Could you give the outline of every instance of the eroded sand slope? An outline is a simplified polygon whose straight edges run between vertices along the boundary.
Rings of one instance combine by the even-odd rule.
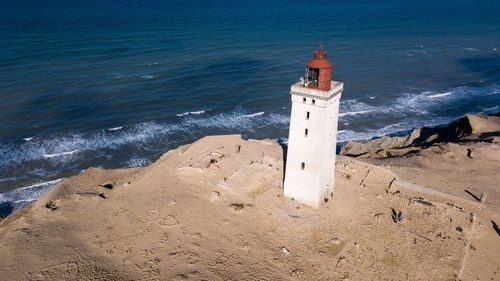
[[[434,190],[433,181],[428,188],[407,183],[413,179],[410,172],[403,180],[389,170],[348,157],[338,157],[334,196],[317,211],[282,196],[283,150],[277,143],[270,141],[246,141],[237,136],[205,137],[192,144],[168,152],[152,165],[142,169],[111,170],[91,169],[78,176],[63,181],[28,208],[15,213],[0,223],[0,276],[5,280],[459,280],[498,280],[500,275],[500,238],[491,225],[490,220],[500,221],[497,208],[458,196],[450,196]],[[492,180],[500,182],[498,175],[489,175]]]

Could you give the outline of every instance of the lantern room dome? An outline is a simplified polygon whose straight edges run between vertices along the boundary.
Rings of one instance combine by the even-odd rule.
[[[313,59],[308,62],[307,65],[308,68],[322,69],[326,69],[333,68],[333,66],[329,61],[327,57],[327,52],[325,52],[321,47],[320,50],[316,50],[313,55]]]
[[[323,46],[320,44],[320,49],[315,51],[314,50],[313,59],[309,61],[306,65],[306,70],[305,77],[301,79],[303,86],[320,90],[325,91],[329,91],[331,86],[332,75],[333,69],[333,65],[328,61],[327,53],[323,50]]]

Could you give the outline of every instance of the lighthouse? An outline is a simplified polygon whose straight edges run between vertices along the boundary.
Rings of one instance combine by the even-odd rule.
[[[319,208],[322,202],[326,202],[332,195],[334,184],[336,147],[339,107],[339,103],[343,89],[343,82],[332,80],[332,74],[333,66],[328,59],[327,55],[322,46],[313,53],[313,59],[307,63],[305,76],[291,86],[291,98],[292,102],[284,187],[284,195],[288,197],[315,208]]]

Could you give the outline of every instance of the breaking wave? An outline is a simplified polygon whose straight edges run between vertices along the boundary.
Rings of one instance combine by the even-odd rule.
[[[190,111],[177,114],[176,115],[176,116],[181,117],[189,115],[198,115],[202,114],[206,112],[205,110],[201,110],[199,111]]]
[[[41,156],[45,158],[50,158],[62,156],[71,155],[78,151],[78,149],[75,149],[75,150],[64,152],[52,154],[45,154]]]
[[[108,149],[115,150],[122,146],[129,145],[147,145],[152,142],[164,139],[177,134],[185,134],[197,130],[208,133],[215,129],[222,129],[231,132],[251,132],[263,126],[288,125],[289,120],[288,116],[273,113],[267,114],[263,112],[251,114],[246,114],[239,110],[228,113],[221,113],[201,118],[197,116],[186,115],[179,122],[173,123],[146,122],[128,126],[125,130],[120,127],[83,134],[64,135],[44,138],[40,137],[29,142],[0,145],[0,168],[14,167],[28,161],[33,161],[43,159],[56,163],[67,160],[90,150]]]
[[[452,88],[442,92],[430,91],[425,91],[418,93],[403,93],[393,99],[390,99],[380,105],[371,105],[364,101],[360,101],[355,99],[341,101],[339,118],[343,122],[362,119],[369,117],[399,119],[404,118],[423,119],[427,118],[430,119],[442,116],[441,110],[446,109],[450,112],[459,107],[465,108],[462,111],[448,117],[454,118],[471,111],[477,113],[481,112],[480,108],[475,109],[470,107],[471,104],[477,104],[476,99],[488,97],[494,102],[499,102],[494,96],[500,91],[500,87],[496,84],[480,87],[464,86]]]
[[[264,112],[258,112],[256,113],[244,115],[240,116],[243,117],[249,118],[252,117],[260,116],[266,113]]]

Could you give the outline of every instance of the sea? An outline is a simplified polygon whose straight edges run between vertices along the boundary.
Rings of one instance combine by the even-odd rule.
[[[500,1],[414,1],[275,0],[271,1],[137,0],[80,1],[74,0],[0,0],[0,215],[28,205],[61,179],[78,174],[90,167],[114,168],[146,166],[167,151],[207,135],[240,134],[245,138],[270,138],[286,143],[290,111],[290,85],[298,81],[314,51],[322,43],[334,67],[333,78],[344,82],[345,88],[341,101],[338,138],[340,143],[350,140],[365,140],[384,135],[402,133],[417,127],[442,125],[467,113],[491,114],[500,111]]]

